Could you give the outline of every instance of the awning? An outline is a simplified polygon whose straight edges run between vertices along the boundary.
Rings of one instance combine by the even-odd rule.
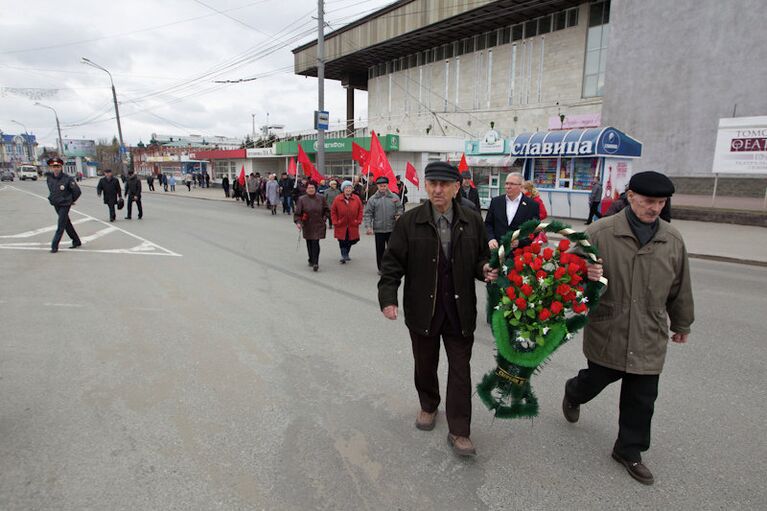
[[[511,157],[533,158],[556,157],[560,156],[571,157],[587,157],[591,156],[614,157],[641,157],[642,143],[612,127],[595,128],[534,132],[520,134],[511,141],[510,146]]]

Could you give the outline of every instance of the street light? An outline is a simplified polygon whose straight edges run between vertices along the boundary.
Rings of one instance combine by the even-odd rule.
[[[57,129],[58,133],[58,142],[57,146],[58,146],[59,157],[62,158],[64,157],[63,144],[59,120],[56,110],[52,106],[45,105],[39,102],[35,102],[34,105],[49,109],[53,111],[55,116]]]
[[[33,154],[32,147],[30,139],[28,130],[24,124],[20,122],[15,120],[11,120],[11,122],[20,125],[24,130],[25,135],[24,140],[27,147],[27,153],[28,161],[32,164],[35,160]]]
[[[118,103],[116,95],[116,91],[111,73],[105,68],[82,56],[81,63],[82,63],[103,71],[109,75],[113,97],[117,123],[120,147],[119,151],[121,171],[121,175],[125,176],[125,172],[123,160],[123,156],[124,146],[119,113]]]

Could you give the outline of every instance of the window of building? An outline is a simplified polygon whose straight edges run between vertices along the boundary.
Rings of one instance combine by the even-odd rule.
[[[498,32],[499,31],[495,30],[488,33],[487,34],[487,47],[490,48],[497,46],[498,42]]]
[[[578,8],[572,8],[567,11],[567,28],[577,26],[578,22]]]
[[[518,24],[511,27],[512,37],[512,41],[516,41],[520,40],[524,38],[524,25],[522,24]]]
[[[444,47],[440,46],[440,47],[436,48],[433,50],[434,56],[434,61],[438,61],[443,60],[444,56]]]
[[[609,25],[605,20],[609,20],[609,0],[606,0],[590,4],[589,25],[587,36],[586,56],[584,66],[583,91],[583,97],[598,97],[603,95],[603,91],[606,63],[606,58],[608,41]]]
[[[463,54],[463,46],[462,41],[456,41],[452,43],[453,45],[453,55],[457,57]]]
[[[538,34],[545,34],[551,32],[552,16],[548,15],[538,19]]]
[[[589,9],[589,27],[601,25],[609,23],[609,18],[610,0],[604,0],[590,4]]]
[[[525,23],[524,37],[527,38],[533,37],[537,35],[537,20],[532,20]]]
[[[475,51],[477,51],[482,50],[486,48],[486,34],[482,34],[474,36],[475,42]]]
[[[418,64],[417,54],[412,54],[408,57],[409,63],[409,67],[412,68],[417,66]]]
[[[443,57],[444,59],[448,59],[453,57],[453,44],[451,43],[443,45]]]
[[[511,41],[511,27],[505,27],[499,30],[499,35],[500,43],[501,45],[510,43]]]
[[[554,17],[554,30],[556,31],[564,29],[567,27],[567,11],[563,11],[558,13]]]

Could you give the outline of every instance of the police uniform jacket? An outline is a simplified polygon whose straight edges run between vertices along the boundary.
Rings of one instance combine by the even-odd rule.
[[[61,207],[70,206],[81,196],[81,191],[75,180],[70,176],[62,172],[57,177],[52,172],[47,175],[47,183],[49,191],[49,203],[55,207]]]

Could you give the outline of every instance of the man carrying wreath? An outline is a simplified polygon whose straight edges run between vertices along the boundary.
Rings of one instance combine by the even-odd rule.
[[[589,279],[598,279],[604,272],[608,285],[597,306],[590,311],[588,323],[584,330],[583,349],[589,365],[566,383],[563,404],[564,417],[571,423],[578,422],[580,406],[594,398],[610,383],[622,379],[619,407],[619,432],[611,456],[624,466],[630,475],[641,483],[651,485],[655,481],[652,473],[642,462],[641,453],[649,448],[652,416],[669,339],[667,323],[670,319],[671,342],[682,344],[686,342],[694,319],[694,310],[688,259],[684,242],[679,232],[659,216],[668,199],[674,192],[674,185],[666,175],[651,171],[635,174],[630,180],[627,195],[629,206],[617,214],[597,221],[586,230],[590,241],[597,249],[603,260],[603,265],[589,265]]]

